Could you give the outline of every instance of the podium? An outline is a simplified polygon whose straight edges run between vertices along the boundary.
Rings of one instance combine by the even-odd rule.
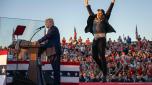
[[[44,82],[44,77],[43,79],[42,75],[43,77],[42,72],[41,66],[38,65],[38,61],[39,63],[38,58],[38,48],[41,46],[39,44],[35,45],[34,46],[31,42],[27,41],[21,41],[20,43],[20,47],[28,50],[29,57],[30,61],[29,60],[28,74],[29,79],[35,83],[35,84],[40,85],[38,84]]]
[[[31,83],[34,83],[36,85],[45,85],[44,79],[42,74],[42,70],[40,65],[38,65],[38,48],[41,46],[37,44],[38,45],[33,45],[30,41],[22,40],[18,40],[17,38],[17,41],[13,41],[13,43],[8,47],[16,49],[18,51],[20,51],[16,54],[20,53],[21,48],[22,49],[26,49],[29,56],[30,61],[29,62],[28,73],[28,80],[27,80],[24,80],[24,82],[16,76],[17,80],[16,82],[18,81],[20,82],[21,80],[21,84],[29,82],[30,81],[27,81],[29,80],[33,82]],[[14,33],[13,31],[13,35],[16,35],[18,37],[20,35],[22,35],[26,27],[27,26],[19,25],[18,25],[15,31]],[[18,68],[18,63],[17,66],[16,71]],[[34,84],[30,84],[32,85]],[[18,61],[18,58],[17,59]],[[39,60],[40,62],[40,59]]]
[[[24,40],[20,40],[19,43],[20,50],[21,49],[26,49],[28,53],[29,57],[30,61],[29,59],[28,75],[29,80],[30,80],[36,85],[44,85],[46,84],[42,84],[40,83],[45,83],[44,80],[42,73],[41,65],[40,67],[38,64],[38,57],[37,59],[38,55],[38,48],[41,46],[39,44],[35,45],[34,45],[29,41]],[[16,47],[15,46],[18,42],[17,40],[16,42],[12,42],[14,43],[10,46],[12,47]]]
[[[37,83],[39,81],[38,78],[39,75],[37,75],[41,73],[40,72],[39,70],[42,70],[38,67],[37,62],[37,57],[38,51],[38,47],[37,46],[33,47],[35,46],[31,47],[26,48],[28,49],[28,50],[30,61],[29,62],[28,73],[29,79],[33,81],[35,83]]]

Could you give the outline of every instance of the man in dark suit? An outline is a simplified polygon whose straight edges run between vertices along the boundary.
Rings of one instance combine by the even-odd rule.
[[[86,25],[85,31],[86,33],[89,32],[93,34],[94,35],[94,39],[92,45],[92,54],[93,58],[97,64],[98,64],[100,69],[102,70],[103,74],[103,82],[106,82],[107,70],[107,64],[105,56],[106,40],[106,33],[115,32],[115,31],[111,25],[110,25],[108,21],[110,17],[111,12],[114,5],[115,0],[112,0],[110,6],[105,14],[105,11],[103,9],[99,9],[97,10],[97,14],[94,14],[89,4],[88,5],[88,0],[84,0],[85,5],[88,11],[89,15],[87,22],[87,27]]]
[[[61,49],[60,38],[60,34],[58,29],[55,25],[54,27],[54,22],[52,18],[49,18],[45,20],[45,26],[47,30],[48,28],[48,30],[45,36],[44,36],[35,43],[40,43],[40,45],[40,47],[38,51],[38,58],[40,61],[41,55],[42,53],[49,48],[53,49],[52,51],[56,51],[52,53],[54,54],[52,55],[50,56],[53,57],[51,61],[52,66],[54,73],[54,85],[60,85],[60,61]],[[49,52],[52,54],[51,51]],[[45,44],[41,44],[41,43],[43,43]]]

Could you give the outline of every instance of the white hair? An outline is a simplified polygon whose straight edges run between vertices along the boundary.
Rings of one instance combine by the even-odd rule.
[[[53,24],[54,26],[54,22],[53,18],[48,18],[44,21],[46,22],[47,21],[51,21]]]

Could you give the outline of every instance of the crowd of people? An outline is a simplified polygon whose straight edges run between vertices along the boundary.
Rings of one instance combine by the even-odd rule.
[[[120,35],[117,41],[113,41],[109,38],[108,42],[107,40],[106,53],[106,57],[108,69],[108,76],[107,81],[112,82],[152,82],[152,42],[148,41],[145,37],[143,39],[139,38],[138,39],[137,41],[133,42],[132,42],[130,37],[128,36],[127,38],[125,37],[122,39]],[[61,61],[64,62],[80,62],[80,81],[83,82],[95,82],[103,80],[101,79],[103,75],[98,66],[94,61],[92,57],[91,44],[89,38],[84,42],[83,43],[81,38],[80,36],[78,40],[72,39],[72,36],[67,43],[64,37],[62,40],[62,45],[63,55]]]
[[[113,41],[109,38],[109,40],[107,40],[106,53],[106,57],[108,69],[108,74],[107,81],[112,82],[152,82],[152,42],[147,40],[145,37],[143,39],[139,38],[138,40],[133,42],[129,36],[122,39],[120,35],[118,39]],[[80,82],[97,82],[102,80],[102,72],[99,68],[97,64],[95,62],[92,57],[92,51],[91,46],[92,44],[89,38],[87,38],[84,42],[80,36],[78,39],[72,39],[72,37],[69,37],[71,38],[67,41],[63,36],[63,38],[61,41],[62,47],[62,51],[63,53],[61,58],[61,62],[79,62],[80,64]],[[4,49],[9,49],[7,48],[2,48],[1,46],[1,50]],[[28,59],[27,56],[26,59]]]

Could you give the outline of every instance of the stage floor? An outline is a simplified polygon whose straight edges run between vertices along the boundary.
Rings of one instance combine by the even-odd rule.
[[[152,82],[148,83],[122,83],[120,82],[112,83],[106,82],[108,83],[101,83],[97,82],[93,83],[92,82],[90,83],[79,83],[79,85],[152,85]]]
[[[125,83],[117,82],[113,83],[109,82],[105,83],[99,82],[88,82],[86,83],[63,83],[60,85],[152,85],[152,82],[147,83],[149,82],[143,83],[144,82],[140,83]]]

